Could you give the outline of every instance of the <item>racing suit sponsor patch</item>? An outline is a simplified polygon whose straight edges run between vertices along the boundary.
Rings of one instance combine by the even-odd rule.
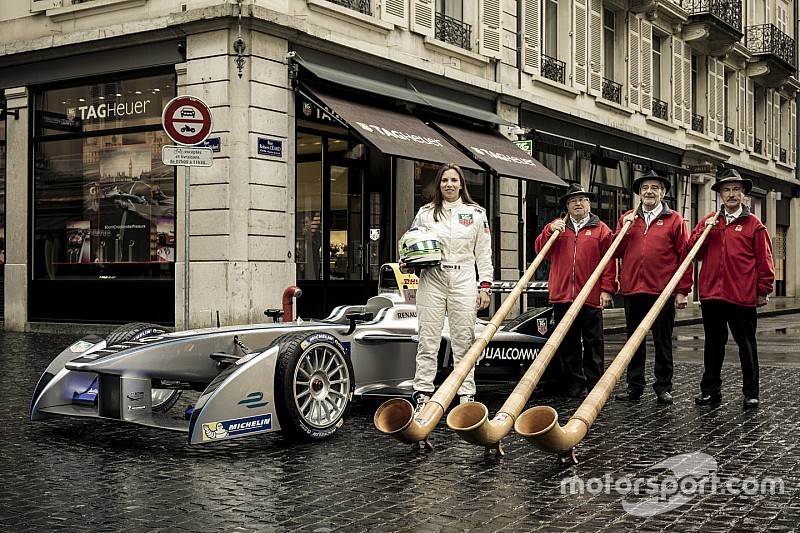
[[[444,271],[458,271],[462,269],[461,265],[454,263],[441,263],[441,269]]]
[[[466,226],[471,226],[473,223],[473,217],[471,213],[459,213],[459,223]]]
[[[205,441],[266,431],[272,429],[271,418],[271,414],[229,420],[202,424],[203,434],[203,440]]]

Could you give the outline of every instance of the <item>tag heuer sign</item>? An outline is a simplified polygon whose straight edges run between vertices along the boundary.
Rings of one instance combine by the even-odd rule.
[[[378,228],[370,228],[369,235],[371,241],[375,241],[379,240],[380,236],[380,229]]]

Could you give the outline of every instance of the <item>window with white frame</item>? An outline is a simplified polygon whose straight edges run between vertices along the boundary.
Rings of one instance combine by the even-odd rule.
[[[603,60],[602,67],[602,98],[620,104],[622,103],[622,85],[616,81],[625,79],[625,74],[626,63],[620,54],[624,55],[625,45],[625,13],[618,13],[603,7],[602,14],[602,56]]]
[[[471,50],[472,30],[472,25],[465,22],[463,0],[436,0],[435,25],[435,37],[436,39],[467,50]]]

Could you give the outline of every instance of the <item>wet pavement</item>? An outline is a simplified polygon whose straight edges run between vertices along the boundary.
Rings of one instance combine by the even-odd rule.
[[[371,421],[378,403],[357,404],[344,428],[332,439],[314,444],[293,444],[274,434],[202,446],[186,446],[185,435],[96,420],[61,419],[32,423],[27,420],[30,395],[41,372],[57,352],[76,338],[72,335],[0,333],[0,364],[7,380],[0,408],[3,484],[0,493],[0,531],[349,531],[409,532],[508,531],[795,531],[800,520],[800,403],[795,392],[800,390],[800,314],[770,314],[759,318],[762,407],[748,412],[741,409],[741,374],[732,340],[724,367],[723,403],[716,407],[697,408],[693,403],[702,369],[702,328],[689,323],[676,328],[675,405],[658,405],[651,391],[634,405],[609,400],[577,451],[580,464],[565,467],[512,432],[505,440],[506,457],[484,456],[482,450],[464,442],[441,421],[432,434],[433,452],[416,452],[375,430]],[[563,425],[579,404],[579,400],[535,394],[530,403],[554,406]],[[494,415],[508,393],[496,392],[477,396]],[[620,334],[607,336],[607,356],[615,354],[626,339]],[[648,358],[647,376],[652,376],[652,356]]]

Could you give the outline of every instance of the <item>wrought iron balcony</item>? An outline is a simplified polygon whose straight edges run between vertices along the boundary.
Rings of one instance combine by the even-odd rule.
[[[754,142],[754,152],[758,154],[762,154],[763,140],[755,137]]]
[[[742,27],[742,4],[741,0],[684,0],[683,6],[690,16],[697,18],[705,18],[709,17],[725,24],[731,29],[741,35]]]
[[[550,80],[563,84],[565,83],[565,62],[559,60],[543,54],[542,53],[541,60],[542,58],[541,71],[542,76]]]
[[[465,23],[459,20],[437,12],[435,22],[435,35],[436,39],[467,50],[471,50],[471,25]]]
[[[779,161],[783,163],[787,163],[787,150],[783,148],[782,147],[779,151]]]
[[[748,26],[747,30],[746,47],[755,55],[767,55],[775,57],[793,70],[796,69],[795,44],[793,39],[772,24],[762,24],[764,25]]]
[[[372,15],[371,10],[371,0],[327,0],[330,2],[346,8],[354,10],[366,15]]]
[[[726,143],[733,144],[734,142],[734,129],[731,127],[727,127],[726,125],[725,130],[724,136],[724,140]]]
[[[602,98],[608,100],[612,101],[618,104],[621,104],[621,84],[615,82],[609,79],[603,78],[602,91]]]
[[[692,114],[691,126],[692,130],[700,133],[704,133],[704,116],[696,114]]]
[[[668,120],[668,105],[665,101],[653,98],[652,103],[653,116],[660,119],[664,120]]]

